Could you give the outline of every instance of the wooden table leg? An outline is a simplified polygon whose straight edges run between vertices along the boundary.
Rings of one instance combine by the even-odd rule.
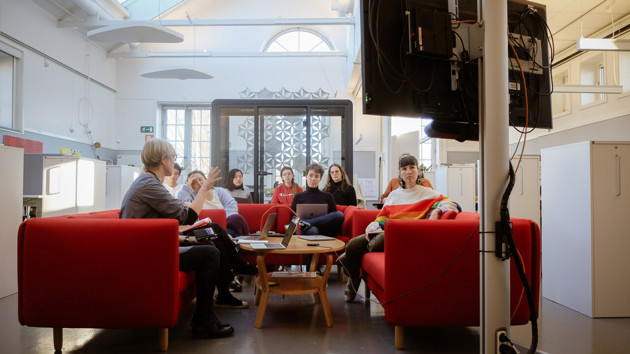
[[[55,327],[54,329],[53,327],[53,339],[54,349],[59,352],[62,348],[63,338],[63,330],[64,329]]]
[[[314,272],[316,271],[319,263],[320,254],[312,254],[312,257],[310,266],[309,271]],[[322,302],[318,293],[314,293],[313,296],[315,305],[316,304],[320,304]]]
[[[327,326],[332,328],[333,324],[332,314],[331,312],[325,288],[320,292],[321,301],[325,316]]]
[[[265,260],[266,252],[259,252],[257,255],[257,265],[259,270],[258,281],[255,282],[255,286],[259,287],[256,292],[255,304],[258,305],[258,309],[256,318],[255,323],[255,328],[261,328],[265,313],[269,296],[269,287],[268,283],[269,279],[266,269]]]
[[[258,306],[258,309],[255,322],[255,327],[257,328],[261,328],[265,313],[269,296],[269,292],[267,291],[262,291],[261,301],[260,302]]]

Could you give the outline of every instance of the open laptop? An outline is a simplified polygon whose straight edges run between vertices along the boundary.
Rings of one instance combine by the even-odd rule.
[[[297,224],[295,220],[292,220],[289,225],[287,229],[284,237],[281,243],[251,243],[250,246],[254,249],[286,249],[297,227]]]
[[[328,214],[328,204],[296,204],[296,213],[299,218],[303,220],[306,220]]]
[[[235,239],[237,244],[244,243],[263,242],[267,242],[266,240],[269,235],[269,231],[275,220],[278,213],[270,213],[267,218],[263,227],[263,228],[258,235],[245,236],[241,236]],[[284,234],[279,235],[284,237]]]

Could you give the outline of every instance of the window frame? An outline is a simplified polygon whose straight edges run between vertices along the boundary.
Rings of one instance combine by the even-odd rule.
[[[0,124],[0,129],[14,132],[23,133],[23,66],[24,68],[23,60],[24,52],[14,47],[0,39],[0,52],[1,52],[13,58],[12,74],[11,122],[11,126],[7,126]]]
[[[196,105],[163,104],[161,107],[161,138],[171,143],[175,147],[178,157],[176,161],[183,169],[189,172],[193,170],[201,170],[207,172],[210,167],[212,153],[211,114],[211,105],[202,104]],[[168,134],[168,114],[169,110],[184,110],[184,133],[183,140],[177,140],[169,139]],[[198,127],[200,124],[193,124],[193,115],[197,112],[202,112],[207,111],[208,122],[207,126],[209,130],[207,136],[209,140],[197,140],[193,141],[193,128]],[[193,156],[194,149],[192,144],[205,141],[208,145],[208,150],[204,156]],[[179,147],[183,142],[183,151]]]
[[[298,32],[298,50],[293,51],[288,50],[283,52],[277,52],[280,53],[323,53],[334,52],[335,48],[331,41],[319,32],[310,29],[298,27],[294,27],[282,31],[274,35],[267,43],[263,48],[263,52],[269,52],[270,46],[274,44],[281,37],[294,32]],[[307,51],[303,51],[299,50],[299,32],[304,32],[312,34],[321,39],[323,43],[327,45],[330,51],[313,51],[311,50]]]

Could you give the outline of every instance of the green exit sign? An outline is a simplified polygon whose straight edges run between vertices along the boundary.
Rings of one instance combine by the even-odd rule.
[[[141,133],[153,133],[154,131],[154,127],[152,126],[141,126]]]

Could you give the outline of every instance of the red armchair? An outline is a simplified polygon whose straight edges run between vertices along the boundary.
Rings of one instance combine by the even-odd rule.
[[[394,325],[396,348],[403,347],[404,326],[479,326],[479,261],[478,214],[462,213],[454,220],[391,220],[386,223],[385,252],[370,252],[362,258],[362,272],[366,285],[366,298],[371,290],[384,307],[386,321]],[[540,283],[540,230],[533,221],[522,219],[512,219],[514,239],[523,261],[537,305]],[[525,324],[529,321],[529,310],[515,266],[511,259],[510,301],[512,325]]]
[[[161,351],[168,348],[168,328],[176,324],[179,312],[195,297],[194,273],[179,272],[178,223],[174,219],[118,219],[118,210],[102,212],[54,217],[30,219],[21,224],[18,233],[18,314],[20,324],[37,327],[52,327],[54,331],[54,346],[57,351],[62,349],[62,328],[159,328],[159,343]],[[219,210],[211,213],[213,221],[218,222],[225,226],[225,211]]]

